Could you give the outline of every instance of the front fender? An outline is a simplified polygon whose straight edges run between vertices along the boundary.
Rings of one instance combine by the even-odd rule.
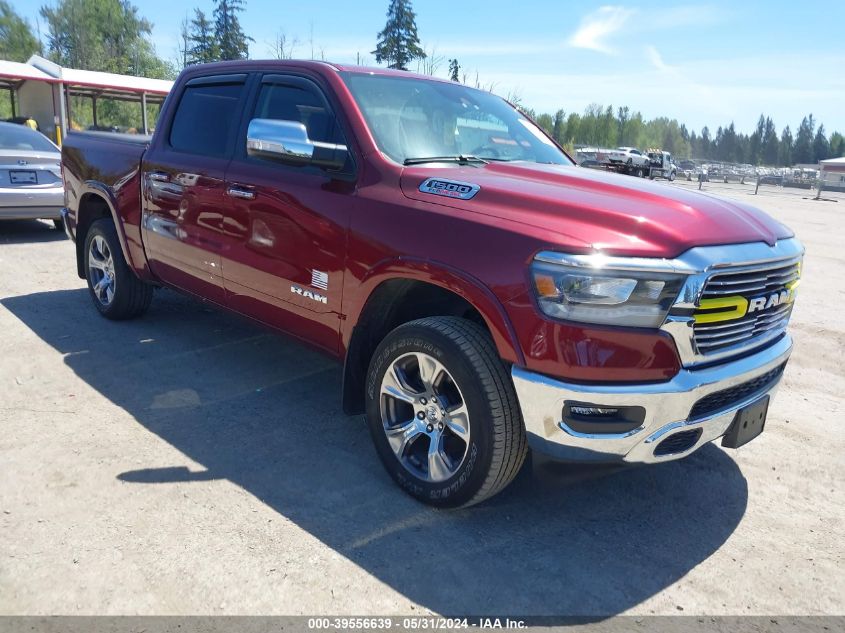
[[[386,260],[369,270],[356,289],[348,293],[344,299],[344,313],[347,318],[342,333],[342,345],[348,350],[353,328],[359,321],[369,299],[382,283],[392,280],[409,280],[429,283],[455,293],[471,304],[479,313],[486,323],[501,358],[508,363],[524,364],[524,358],[514,329],[501,301],[483,282],[461,270],[440,262],[415,258],[402,257],[392,260]]]

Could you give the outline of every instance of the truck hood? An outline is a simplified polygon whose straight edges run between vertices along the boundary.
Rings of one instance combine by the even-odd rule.
[[[764,242],[773,245],[777,240],[793,236],[790,230],[761,211],[743,203],[644,179],[571,166],[492,162],[482,166],[425,165],[404,168],[400,179],[402,191],[410,199],[451,207],[457,213],[481,214],[511,230],[519,230],[519,225],[541,230],[551,245],[582,250],[600,249],[610,254],[674,258],[694,246],[755,242]],[[446,179],[476,185],[481,189],[469,200],[421,192],[419,187],[428,178]]]

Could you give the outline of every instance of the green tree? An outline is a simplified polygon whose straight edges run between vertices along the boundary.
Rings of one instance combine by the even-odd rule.
[[[845,137],[838,132],[833,132],[830,138],[830,158],[836,158],[845,156]]]
[[[387,21],[383,30],[379,33],[376,48],[373,52],[378,63],[386,62],[389,68],[407,70],[410,62],[416,59],[424,59],[426,54],[420,45],[414,13],[410,0],[391,0],[387,14]]]
[[[229,60],[246,59],[249,55],[249,42],[255,40],[244,33],[238,19],[238,14],[244,10],[244,0],[216,0],[216,5],[214,10],[215,28],[214,35],[220,60]]]
[[[770,117],[766,117],[762,145],[762,161],[764,165],[773,166],[778,163],[779,143],[774,123]]]
[[[798,130],[795,140],[793,151],[793,159],[795,163],[815,163],[813,148],[813,136],[815,123],[812,113],[808,117],[804,117]]]
[[[560,109],[555,112],[554,117],[552,135],[555,140],[558,144],[563,145],[566,143],[566,123],[564,110]]]
[[[817,162],[831,157],[830,144],[824,130],[824,126],[823,124],[819,126],[813,142],[813,146],[814,160]]]
[[[618,128],[617,139],[620,145],[626,146],[628,140],[626,132],[627,132],[627,126],[629,118],[629,109],[626,105],[625,107],[619,107],[617,116],[618,120]]]
[[[763,138],[765,131],[765,119],[762,113],[758,120],[757,127],[750,137],[749,142],[748,160],[753,165],[759,165],[761,158]]]
[[[551,135],[553,134],[554,122],[552,115],[546,113],[542,113],[536,117],[535,121],[547,134]]]
[[[41,8],[40,13],[47,23],[47,47],[49,57],[60,65],[83,69],[160,78],[172,78],[175,73],[172,66],[158,57],[148,38],[153,24],[138,15],[138,9],[127,0],[61,0],[53,7],[45,6]]]
[[[565,126],[566,133],[565,140],[565,144],[570,145],[579,141],[575,139],[580,139],[580,116],[576,113],[572,112],[568,117]]]
[[[457,59],[449,59],[449,76],[450,80],[456,82],[460,82],[460,78],[459,76],[460,70],[460,66]]]
[[[195,8],[195,15],[190,24],[190,29],[188,38],[190,45],[187,56],[187,64],[209,63],[220,59],[220,52],[217,40],[213,28],[212,24],[201,10]]]
[[[706,126],[702,128],[700,143],[701,151],[700,158],[710,159],[714,158],[714,150],[709,128]]]
[[[5,0],[0,0],[0,59],[21,62],[25,62],[32,54],[40,52],[40,43],[34,35],[28,22],[16,13]]]
[[[778,163],[783,166],[791,166],[793,163],[793,136],[789,126],[787,126],[783,129],[779,146]]]

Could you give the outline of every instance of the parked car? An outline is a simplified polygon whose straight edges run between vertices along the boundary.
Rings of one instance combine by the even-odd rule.
[[[7,122],[0,122],[0,220],[19,219],[51,219],[61,229],[61,210],[64,205],[64,193],[60,165],[61,156],[59,148],[42,134],[26,126]]]
[[[793,348],[787,330],[804,249],[787,227],[746,204],[578,166],[539,128],[498,96],[453,82],[399,71],[296,61],[239,61],[187,67],[177,79],[151,140],[86,133],[70,133],[62,150],[69,205],[63,213],[66,230],[76,242],[76,271],[87,283],[95,310],[108,319],[136,318],[149,307],[155,285],[181,290],[305,340],[343,363],[342,402],[347,414],[364,414],[378,454],[390,476],[410,495],[437,506],[473,505],[505,488],[521,468],[529,448],[561,460],[655,463],[682,458],[714,439],[733,449],[762,432],[768,406]]]
[[[621,147],[611,150],[600,150],[597,154],[597,160],[607,167],[623,173],[644,177],[648,175],[649,162],[649,158],[638,149],[630,147]]]

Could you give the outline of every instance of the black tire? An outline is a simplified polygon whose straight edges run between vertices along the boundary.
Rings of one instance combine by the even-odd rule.
[[[143,283],[128,266],[124,258],[114,224],[111,219],[105,218],[92,223],[85,237],[83,256],[84,260],[84,268],[90,296],[97,310],[105,317],[112,320],[124,320],[134,318],[144,313],[150,305],[153,294],[153,286]],[[113,258],[114,278],[114,292],[112,300],[106,305],[96,295],[92,278],[92,272],[89,262],[91,251],[91,243],[99,236],[104,239]]]
[[[428,317],[401,325],[386,336],[373,355],[368,372],[365,396],[367,419],[376,450],[387,471],[397,484],[420,501],[438,507],[464,507],[478,503],[500,492],[512,481],[523,465],[527,452],[527,443],[519,407],[511,379],[487,332],[476,323],[456,317]],[[386,371],[402,356],[415,352],[430,355],[442,364],[459,387],[468,413],[469,438],[464,459],[451,476],[440,483],[429,481],[416,475],[403,465],[388,442],[381,413],[382,409],[381,384]]]

